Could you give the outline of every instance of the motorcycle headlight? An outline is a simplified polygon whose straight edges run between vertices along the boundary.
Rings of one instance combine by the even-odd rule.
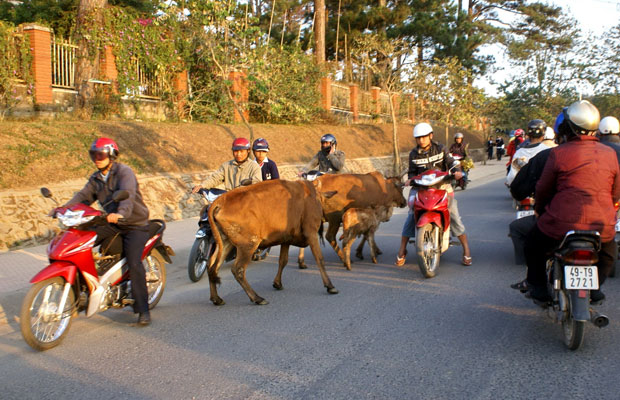
[[[57,217],[61,225],[65,227],[71,227],[83,224],[92,220],[95,216],[91,216],[83,217],[84,210],[74,211],[68,210],[61,214],[57,214]]]

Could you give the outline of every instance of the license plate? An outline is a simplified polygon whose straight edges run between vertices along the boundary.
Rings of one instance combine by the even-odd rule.
[[[599,289],[597,266],[565,266],[564,276],[566,289],[591,290]]]
[[[533,210],[523,210],[521,211],[517,211],[517,214],[516,219],[518,219],[533,215],[534,215],[535,211]]]

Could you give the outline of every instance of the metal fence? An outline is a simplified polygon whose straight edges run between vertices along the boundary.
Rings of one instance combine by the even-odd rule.
[[[359,96],[359,113],[369,115],[374,114],[374,102],[371,93],[367,91],[361,91],[360,89]]]
[[[331,102],[332,108],[349,111],[351,109],[350,100],[350,88],[347,86],[332,83],[331,87],[331,91],[332,95]]]
[[[75,89],[75,76],[76,54],[78,46],[68,41],[62,39],[52,40],[52,86],[55,87],[71,89]]]
[[[381,92],[379,96],[379,100],[380,114],[385,115],[391,115],[390,106],[390,101],[389,96],[387,93]]]
[[[136,70],[136,76],[139,84],[138,91],[139,92],[134,95],[145,98],[160,98],[163,90],[163,83],[161,78],[155,71],[146,69],[136,60],[134,63]]]

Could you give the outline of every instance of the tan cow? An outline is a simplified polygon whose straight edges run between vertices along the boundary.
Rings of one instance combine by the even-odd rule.
[[[363,239],[358,248],[356,254],[360,258],[364,259],[361,255],[364,242],[368,241],[370,248],[371,259],[373,263],[377,263],[376,255],[380,252],[375,243],[374,235],[380,223],[389,221],[393,211],[393,206],[380,206],[366,209],[354,208],[350,208],[344,214],[342,219],[343,223],[343,233],[341,237],[345,260],[345,267],[351,271],[350,251],[353,243],[357,237],[363,235]]]
[[[317,263],[323,283],[329,294],[339,293],[332,284],[325,270],[323,258],[319,244],[318,233],[322,227],[322,204],[324,200],[334,195],[335,192],[319,192],[321,182],[269,180],[228,192],[219,197],[210,207],[209,218],[217,250],[211,257],[208,272],[211,293],[210,300],[217,306],[225,303],[218,295],[216,285],[220,283],[218,271],[226,256],[235,246],[237,259],[231,269],[235,278],[245,291],[251,301],[257,304],[269,304],[266,300],[256,294],[246,280],[245,272],[255,250],[280,245],[279,269],[273,283],[274,289],[282,289],[281,276],[284,268],[288,261],[288,250],[290,245],[304,247],[309,245]]]
[[[338,191],[335,195],[323,202],[323,217],[329,224],[327,232],[325,236],[340,258],[345,266],[347,266],[344,256],[336,240],[336,236],[341,223],[343,214],[350,208],[367,208],[379,206],[405,207],[407,203],[403,195],[403,185],[400,177],[385,178],[379,171],[365,174],[328,174],[320,176],[316,181],[321,182],[321,192]],[[300,249],[298,261],[299,268],[306,268],[303,249]]]

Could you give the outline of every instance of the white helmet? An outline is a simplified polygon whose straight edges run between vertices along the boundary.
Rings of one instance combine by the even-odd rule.
[[[599,130],[602,135],[616,134],[620,134],[620,122],[615,117],[611,116],[607,116],[601,120],[599,126]]]
[[[413,133],[413,137],[416,138],[426,136],[432,133],[433,133],[433,129],[431,125],[427,123],[418,123],[414,128]]]
[[[552,127],[546,127],[544,135],[543,140],[554,140],[555,138],[555,133]]]

